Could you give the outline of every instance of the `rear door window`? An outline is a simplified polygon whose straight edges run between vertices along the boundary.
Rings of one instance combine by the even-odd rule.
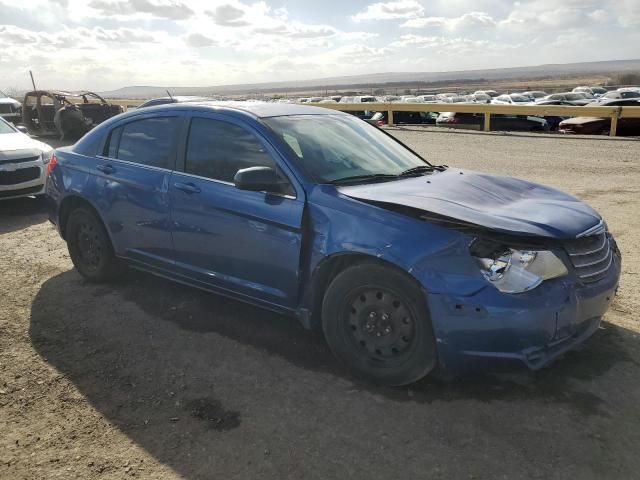
[[[179,133],[180,121],[179,117],[157,117],[155,118],[148,118],[131,122],[112,130],[103,150],[103,155],[110,158],[114,158],[148,166],[169,169],[174,169],[177,138]]]

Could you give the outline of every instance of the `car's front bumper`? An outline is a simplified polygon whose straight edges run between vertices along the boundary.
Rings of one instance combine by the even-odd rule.
[[[583,284],[571,276],[545,282],[532,291],[520,294],[504,294],[489,285],[474,295],[461,297],[441,294],[427,294],[428,302],[437,343],[440,364],[447,371],[460,371],[500,361],[514,361],[522,363],[532,369],[540,368],[587,339],[598,329],[601,319],[613,300],[620,276],[620,259],[616,256],[605,278],[591,284]]]
[[[41,159],[37,158],[32,161],[15,163],[10,160],[3,160],[0,164],[0,200],[18,198],[27,196],[40,195],[45,193],[45,167]]]

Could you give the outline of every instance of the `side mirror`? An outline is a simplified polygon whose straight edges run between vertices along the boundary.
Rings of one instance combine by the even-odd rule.
[[[263,191],[276,193],[281,191],[281,185],[276,172],[273,168],[267,167],[259,167],[252,167],[239,170],[234,177],[234,184],[238,189],[252,191]]]
[[[29,133],[27,127],[23,125],[16,125],[15,128],[22,133],[27,134]]]

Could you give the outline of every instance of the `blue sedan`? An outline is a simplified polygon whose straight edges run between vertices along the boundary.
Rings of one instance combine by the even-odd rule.
[[[601,216],[589,206],[563,192],[521,180],[432,164],[385,132],[354,116],[319,108],[288,104],[203,102],[166,105],[121,114],[99,125],[73,146],[59,149],[48,165],[47,193],[51,204],[50,218],[66,241],[76,270],[90,282],[112,281],[130,267],[298,317],[305,327],[321,329],[331,350],[357,374],[382,385],[401,385],[416,381],[436,368],[457,372],[488,361],[516,362],[537,370],[587,338],[596,330],[617,289],[621,266],[620,253]]]

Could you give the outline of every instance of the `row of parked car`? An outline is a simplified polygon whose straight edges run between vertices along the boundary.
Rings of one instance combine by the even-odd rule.
[[[601,87],[577,87],[571,92],[548,94],[542,91],[528,91],[520,93],[499,94],[492,90],[478,91],[471,95],[462,96],[454,93],[431,95],[395,97],[391,96],[380,97],[366,96],[333,97],[329,99],[309,98],[307,103],[362,103],[387,102],[412,103],[487,103],[507,105],[522,105],[609,106],[640,106],[640,87],[629,87],[608,91]],[[529,131],[559,131],[563,133],[590,134],[609,134],[611,123],[610,118],[586,117],[567,118],[558,116],[492,115],[491,125],[494,130]],[[482,130],[485,116],[479,113],[434,112],[410,112],[396,111],[394,115],[394,124],[426,124],[461,129]],[[630,118],[621,118],[618,122],[617,134],[621,136],[640,136],[640,119]],[[370,110],[349,112],[377,126],[385,126],[388,122],[387,113]]]
[[[462,93],[445,93],[418,95],[393,95],[375,96],[371,95],[351,96],[313,97],[301,98],[294,101],[301,103],[374,103],[378,102],[391,103],[397,102],[402,103],[483,103],[506,104],[546,104],[560,101],[570,105],[582,105],[616,99],[640,98],[640,87],[625,87],[609,91],[603,87],[596,86],[592,87],[580,86],[575,88],[570,92],[564,92],[549,94],[544,91],[538,90],[506,93],[500,94],[494,90],[485,90],[477,91],[472,94]],[[289,103],[294,100],[286,99],[281,99],[277,101]]]

